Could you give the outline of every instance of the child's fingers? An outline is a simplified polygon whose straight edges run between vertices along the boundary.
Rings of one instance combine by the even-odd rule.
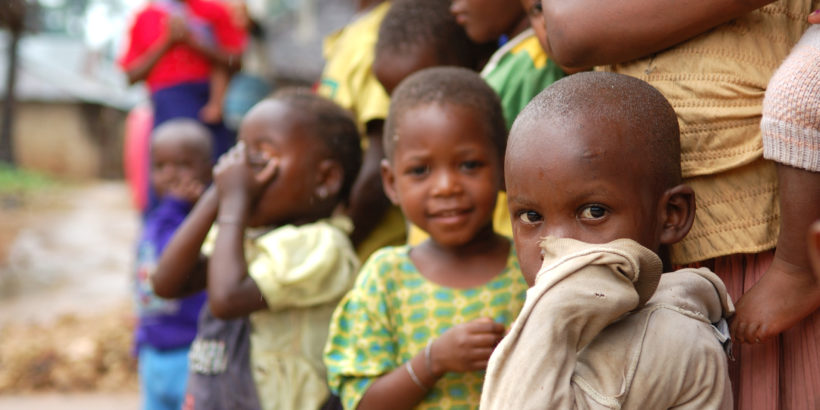
[[[274,177],[278,169],[279,162],[278,158],[272,158],[267,161],[264,168],[260,172],[256,174],[256,180],[261,184],[267,183],[269,181]]]
[[[493,347],[499,343],[502,337],[494,333],[484,333],[480,334],[474,334],[469,336],[467,342],[470,346],[479,347]]]
[[[468,323],[470,333],[487,333],[498,334],[502,335],[505,331],[505,325],[495,322],[492,319],[484,317],[486,318],[480,318]]]
[[[470,353],[469,358],[473,361],[488,360],[495,348],[484,347],[480,348],[473,349]]]
[[[484,370],[487,368],[488,364],[488,360],[477,360],[470,363],[470,370],[473,371],[479,371]]]

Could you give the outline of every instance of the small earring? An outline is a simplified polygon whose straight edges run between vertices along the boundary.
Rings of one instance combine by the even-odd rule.
[[[317,194],[320,199],[323,200],[327,199],[328,195],[327,188],[325,187],[319,187],[317,191]]]

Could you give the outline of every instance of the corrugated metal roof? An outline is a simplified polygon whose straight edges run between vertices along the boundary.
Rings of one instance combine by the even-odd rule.
[[[21,40],[18,47],[19,52],[16,90],[16,96],[19,101],[80,101],[97,103],[121,109],[128,110],[141,101],[147,98],[147,93],[141,85],[129,87],[125,76],[112,61],[89,50],[81,39],[73,39],[65,36],[49,34],[25,35]],[[9,44],[9,35],[5,32],[0,32],[0,93],[5,96],[5,80],[8,61],[6,55]]]

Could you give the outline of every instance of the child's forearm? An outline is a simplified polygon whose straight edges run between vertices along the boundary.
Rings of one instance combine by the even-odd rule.
[[[180,297],[198,290],[204,289],[206,281],[206,271],[207,263],[202,256],[200,250],[203,242],[215,218],[217,210],[217,200],[215,188],[211,187],[204,193],[188,216],[176,232],[162,253],[156,271],[151,278],[152,283],[155,293],[161,297],[172,298]]]
[[[733,0],[703,0],[679,2],[633,0],[606,2],[583,0],[577,1],[543,0],[543,9],[550,55],[563,65],[570,67],[586,67],[624,62],[643,57],[687,40],[712,28],[772,2],[772,0],[737,1]]]
[[[231,75],[229,71],[223,67],[217,66],[212,69],[210,80],[210,91],[209,102],[216,102],[220,104],[224,101],[230,81]]]
[[[350,237],[354,246],[358,246],[376,227],[381,221],[390,204],[389,200],[384,193],[381,177],[381,160],[384,156],[381,128],[384,122],[380,120],[368,122],[368,148],[364,155],[362,167],[352,188],[350,204],[348,213],[354,224],[354,230]]]
[[[240,317],[267,307],[266,303],[258,287],[252,278],[248,276],[244,245],[246,218],[251,205],[245,195],[234,195],[220,200],[219,211],[217,219],[218,229],[214,249],[209,262],[208,271],[208,303],[214,316],[223,319]]]
[[[155,46],[151,47],[145,54],[138,59],[126,69],[126,74],[129,84],[134,84],[147,78],[154,67],[166,52],[170,49],[173,44],[171,37],[166,37],[158,42]]]
[[[388,408],[398,410],[415,408],[427,395],[436,382],[442,377],[444,373],[436,374],[429,368],[423,350],[406,363],[381,376],[374,381],[362,397],[357,407],[358,410],[377,409],[383,409]],[[412,366],[413,374],[421,385],[417,384],[407,367]]]
[[[220,66],[227,70],[230,73],[235,73],[241,69],[241,52],[232,52],[224,50],[216,46],[212,46],[202,42],[190,35],[186,43],[201,55],[210,61],[212,64]]]

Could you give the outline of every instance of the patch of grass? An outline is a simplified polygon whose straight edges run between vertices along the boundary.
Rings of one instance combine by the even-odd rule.
[[[24,192],[36,190],[54,185],[55,181],[51,178],[42,174],[13,167],[0,161],[0,193],[5,193]]]

